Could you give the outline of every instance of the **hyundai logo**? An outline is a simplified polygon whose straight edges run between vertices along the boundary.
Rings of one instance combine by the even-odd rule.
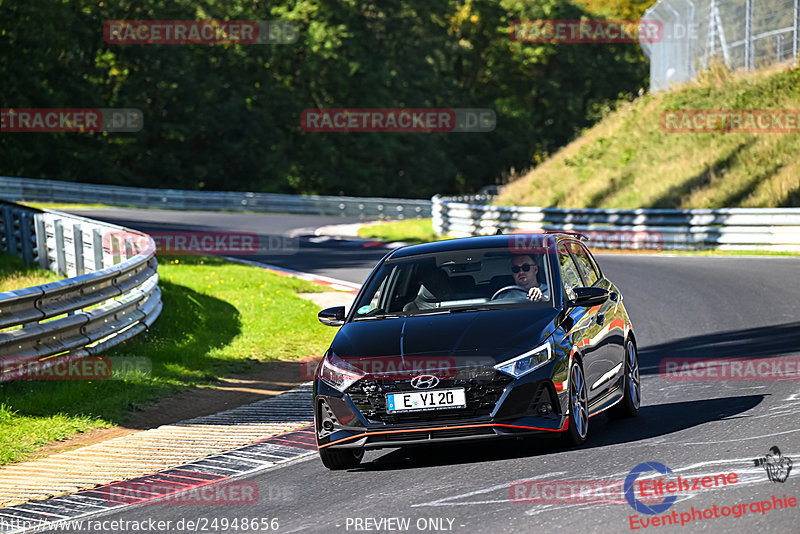
[[[439,379],[432,375],[420,375],[413,378],[410,383],[413,388],[418,389],[429,389],[434,387],[438,385]]]

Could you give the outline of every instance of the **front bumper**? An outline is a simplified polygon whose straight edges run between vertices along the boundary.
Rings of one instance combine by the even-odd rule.
[[[536,372],[516,380],[508,379],[476,386],[477,391],[471,391],[468,384],[443,384],[443,387],[467,387],[468,408],[464,409],[403,414],[387,414],[382,397],[388,391],[402,391],[407,389],[401,381],[395,381],[381,388],[370,398],[365,398],[361,385],[353,386],[344,394],[317,380],[314,385],[315,427],[319,448],[361,448],[372,449],[433,443],[547,434],[553,435],[567,429],[566,393],[557,391],[548,371],[543,369],[541,374]]]

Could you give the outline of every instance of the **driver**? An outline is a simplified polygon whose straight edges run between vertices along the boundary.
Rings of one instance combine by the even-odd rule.
[[[549,289],[546,283],[539,283],[537,278],[538,266],[531,255],[515,255],[512,259],[512,275],[516,284],[526,289],[528,298],[535,302],[549,300]]]

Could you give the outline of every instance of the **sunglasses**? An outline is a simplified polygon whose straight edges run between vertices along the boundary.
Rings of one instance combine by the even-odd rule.
[[[520,272],[520,270],[527,272],[530,271],[531,267],[533,267],[533,265],[526,263],[525,263],[520,266],[514,265],[512,267],[512,273],[516,274]]]

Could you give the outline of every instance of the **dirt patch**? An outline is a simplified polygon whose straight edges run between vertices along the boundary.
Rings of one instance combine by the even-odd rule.
[[[123,425],[107,428],[103,428],[76,435],[69,439],[51,443],[38,449],[30,459],[35,459],[128,435],[145,430],[195,417],[213,414],[228,409],[247,404],[281,393],[310,380],[308,366],[298,362],[254,362],[251,371],[243,374],[233,374],[208,385],[193,388],[160,400],[142,410],[133,413],[129,420]]]

